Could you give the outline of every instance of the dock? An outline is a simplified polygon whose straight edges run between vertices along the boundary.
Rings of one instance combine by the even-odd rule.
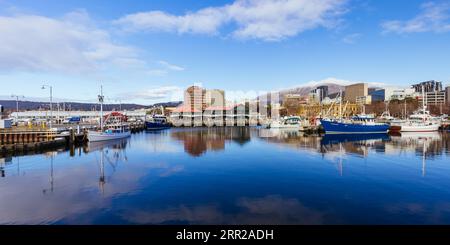
[[[59,127],[57,131],[53,130],[36,128],[23,128],[23,127],[8,129],[0,129],[0,155],[21,154],[29,152],[40,152],[60,147],[75,145],[82,145],[88,143],[88,130],[94,127],[86,127],[82,129],[73,129],[73,127],[66,126],[66,128]],[[134,122],[130,124],[130,129],[133,134],[145,130],[145,123],[141,122]]]

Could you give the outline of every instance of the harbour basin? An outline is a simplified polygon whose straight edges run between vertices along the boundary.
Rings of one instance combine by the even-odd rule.
[[[447,132],[417,133],[407,133],[399,135],[345,135],[307,136],[296,130],[266,129],[255,127],[219,127],[215,128],[174,128],[162,131],[137,133],[126,139],[104,142],[94,142],[78,148],[64,148],[33,155],[0,157],[0,224],[6,224],[450,224],[450,140]]]

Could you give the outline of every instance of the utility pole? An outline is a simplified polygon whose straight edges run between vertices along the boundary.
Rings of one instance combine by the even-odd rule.
[[[22,95],[13,95],[15,94],[11,95],[11,97],[16,98],[16,124],[18,121],[19,105],[19,98],[26,98]]]
[[[50,129],[51,129],[53,124],[52,123],[53,119],[52,108],[53,101],[52,86],[50,85],[44,85],[46,84],[42,85],[41,89],[44,89],[49,88],[50,92]]]

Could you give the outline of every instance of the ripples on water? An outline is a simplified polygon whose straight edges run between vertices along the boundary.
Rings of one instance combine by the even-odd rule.
[[[137,134],[126,140],[91,144],[82,148],[60,150],[43,154],[14,157],[0,157],[0,223],[7,224],[267,224],[450,224],[450,184],[449,137],[447,133],[406,134],[399,136],[376,135],[368,136],[303,136],[299,132],[236,127],[232,128],[189,128]]]

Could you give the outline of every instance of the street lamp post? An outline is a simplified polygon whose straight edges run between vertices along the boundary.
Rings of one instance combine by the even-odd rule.
[[[15,94],[11,95],[11,97],[16,98],[16,123],[18,122],[18,118],[19,106],[19,98],[25,98],[25,96],[21,95],[13,95]]]
[[[52,86],[48,85],[44,85],[46,84],[42,85],[41,89],[44,89],[49,88],[50,92],[50,129],[52,129],[52,123],[53,119],[52,110]]]

